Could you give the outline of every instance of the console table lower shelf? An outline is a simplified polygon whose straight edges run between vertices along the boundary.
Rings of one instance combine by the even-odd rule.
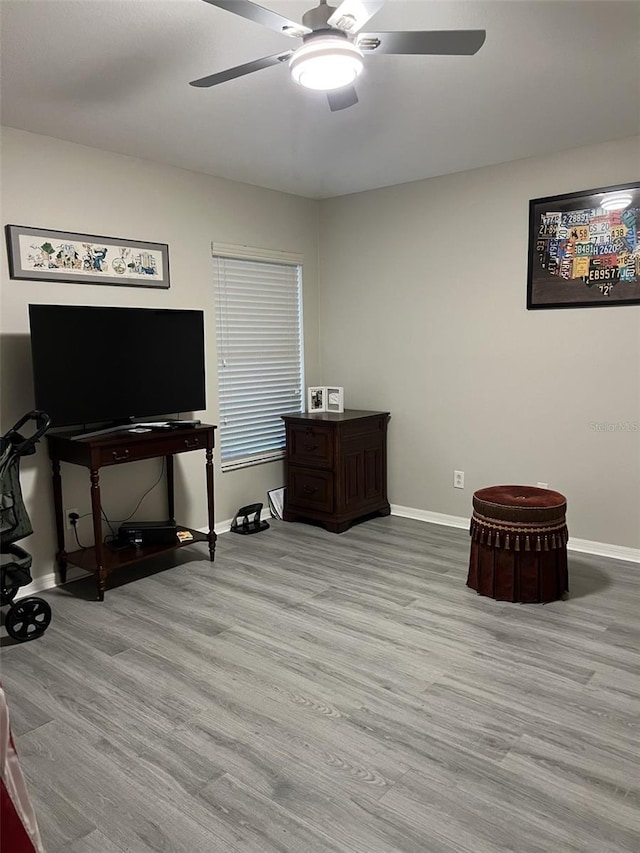
[[[103,546],[102,555],[103,559],[102,564],[105,571],[109,574],[117,569],[139,563],[147,559],[166,553],[172,552],[199,542],[208,544],[208,535],[197,530],[178,525],[178,530],[191,532],[193,538],[187,541],[180,542],[170,545],[151,545],[133,546],[119,550],[112,550],[107,546]],[[65,554],[65,562],[92,573],[99,575],[99,567],[96,547],[93,546]]]

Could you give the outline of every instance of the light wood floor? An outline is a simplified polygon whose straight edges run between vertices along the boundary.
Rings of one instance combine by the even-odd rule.
[[[22,764],[30,786],[47,853],[548,853],[638,853],[640,836],[638,755],[640,566],[570,553],[570,599],[542,606],[498,603],[465,588],[469,541],[466,532],[393,517],[368,522],[338,536],[307,525],[272,522],[271,530],[249,538],[227,533],[219,539],[216,563],[209,564],[202,546],[193,546],[129,579],[113,577],[103,605],[90,600],[94,584],[83,580],[44,595],[53,606],[54,622],[40,641],[2,647],[2,676]]]

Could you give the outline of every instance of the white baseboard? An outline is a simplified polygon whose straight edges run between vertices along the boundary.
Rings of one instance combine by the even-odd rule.
[[[438,513],[397,505],[391,504],[391,514],[398,516],[440,525],[468,530],[470,525],[470,519],[466,518]]]
[[[640,549],[636,549],[629,547],[580,539],[571,537],[567,546],[568,550],[597,556],[601,556],[631,562],[640,563]]]
[[[640,563],[640,549],[598,542],[570,537],[567,547],[570,551],[611,558],[626,561]],[[469,518],[454,516],[391,504],[391,514],[417,520],[440,525],[468,530],[470,522]]]
[[[45,575],[36,578],[28,585],[19,588],[17,598],[20,599],[27,597],[57,586],[64,586],[59,582],[57,573],[53,571]],[[67,571],[67,582],[75,581],[81,578],[90,576],[92,574],[76,567],[69,565]]]

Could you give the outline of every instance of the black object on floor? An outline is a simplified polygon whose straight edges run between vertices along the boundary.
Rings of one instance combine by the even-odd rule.
[[[260,521],[260,516],[263,506],[262,502],[240,507],[233,520],[231,526],[231,531],[237,533],[245,535],[260,532],[269,528],[268,521]],[[242,517],[242,521],[238,520]],[[253,515],[252,519],[249,518]]]

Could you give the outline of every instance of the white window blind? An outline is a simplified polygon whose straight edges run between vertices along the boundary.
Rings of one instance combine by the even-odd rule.
[[[215,278],[217,351],[220,417],[219,433],[222,470],[228,470],[282,458],[285,444],[285,432],[281,414],[302,411],[303,364],[301,281],[302,266],[300,256],[264,250],[213,244]]]

